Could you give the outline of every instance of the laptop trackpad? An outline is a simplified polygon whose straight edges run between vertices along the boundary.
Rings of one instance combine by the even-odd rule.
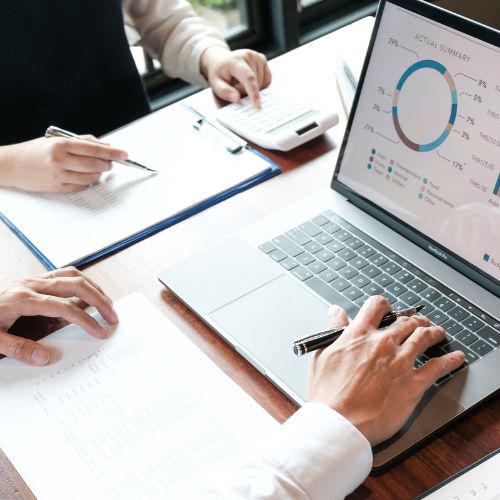
[[[232,236],[207,249],[161,271],[159,278],[162,282],[199,314],[203,316],[236,299],[283,274],[285,270],[262,252],[247,243],[238,237]]]
[[[282,276],[214,312],[209,315],[211,319],[216,321],[236,345],[242,348],[251,360],[257,361],[257,366],[264,369],[268,375],[274,375],[273,380],[290,389],[303,401],[306,396],[307,368],[309,356],[298,357],[293,353],[292,344],[294,340],[327,328],[327,306],[303,287],[288,276]]]

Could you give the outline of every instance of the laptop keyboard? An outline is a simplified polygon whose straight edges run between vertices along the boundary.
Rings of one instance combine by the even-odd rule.
[[[415,368],[420,367],[430,359],[457,350],[464,352],[466,361],[461,368],[437,381],[435,385],[440,385],[462,369],[478,360],[500,346],[500,326],[496,320],[446,287],[341,218],[329,210],[258,246],[261,250],[295,277],[330,303],[344,307],[353,317],[369,296],[380,295],[385,296],[395,311],[420,304],[425,306],[422,311],[433,324],[442,326],[446,331],[446,340],[428,350],[416,360]]]

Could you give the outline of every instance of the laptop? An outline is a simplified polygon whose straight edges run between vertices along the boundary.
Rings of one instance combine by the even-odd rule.
[[[345,308],[352,319],[369,295],[385,295],[395,310],[422,303],[431,322],[445,327],[448,340],[415,360],[418,367],[429,359],[457,349],[465,352],[465,367],[434,383],[400,433],[374,449],[374,469],[383,468],[492,395],[500,387],[500,142],[500,32],[419,0],[383,0],[379,5],[374,30],[330,186],[266,218],[207,249],[161,271],[158,279],[296,403],[305,402],[308,356],[296,357],[292,350],[292,341],[325,328],[328,305],[335,303]]]

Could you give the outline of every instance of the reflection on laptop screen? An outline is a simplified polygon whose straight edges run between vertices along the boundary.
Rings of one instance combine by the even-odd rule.
[[[385,7],[337,178],[343,184],[481,270],[489,277],[500,279],[500,49],[477,39],[387,2]],[[429,244],[428,249],[436,253],[442,250]]]

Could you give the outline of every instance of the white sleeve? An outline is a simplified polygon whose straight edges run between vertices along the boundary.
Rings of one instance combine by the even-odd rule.
[[[228,48],[221,34],[216,30],[208,26],[200,17],[196,15],[191,6],[186,0],[122,0],[122,3],[126,25],[133,26],[139,35],[138,44],[142,45],[149,54],[160,61],[164,70],[169,76],[182,79],[198,86],[207,86],[207,82],[200,72],[199,65],[200,57],[203,51],[212,46],[219,46]]]
[[[192,496],[203,499],[229,499],[233,500],[264,499],[280,499],[309,500],[340,499],[352,492],[368,475],[372,465],[372,452],[368,441],[351,423],[338,413],[319,403],[307,403],[282,425],[275,437],[263,447],[260,455],[245,460],[232,469],[212,478]]]

